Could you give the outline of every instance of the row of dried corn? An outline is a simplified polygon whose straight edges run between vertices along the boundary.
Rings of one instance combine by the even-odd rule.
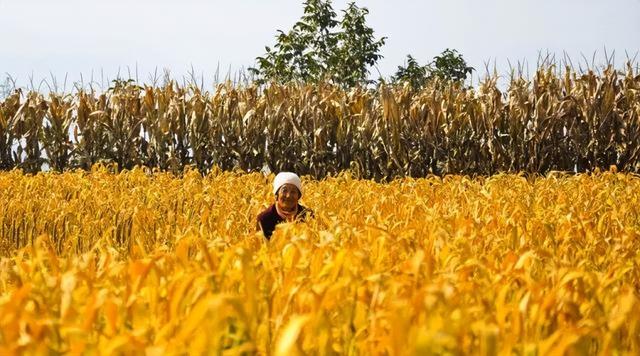
[[[492,174],[499,172],[589,171],[614,165],[620,170],[637,172],[640,166],[640,77],[629,64],[626,70],[617,71],[610,67],[598,72],[579,74],[567,67],[561,74],[552,67],[539,68],[532,80],[513,75],[503,93],[499,88],[497,77],[488,77],[475,89],[436,83],[417,93],[406,87],[382,86],[374,90],[359,88],[348,92],[328,85],[273,85],[262,88],[220,85],[211,93],[192,87],[180,87],[172,83],[159,87],[141,87],[129,82],[116,82],[113,88],[102,94],[82,90],[75,94],[45,96],[34,92],[17,92],[0,102],[0,169],[21,168],[29,173],[49,169],[60,171],[76,168],[89,169],[95,163],[116,163],[120,169],[129,169],[138,165],[181,173],[185,166],[194,166],[204,173],[216,166],[226,171],[237,168],[247,171],[268,170],[273,171],[290,170],[321,177],[351,168],[363,177],[379,179],[402,176],[420,177],[429,174]]]

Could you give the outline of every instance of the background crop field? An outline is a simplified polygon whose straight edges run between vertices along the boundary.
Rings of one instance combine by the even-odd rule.
[[[545,354],[568,349],[576,353],[640,352],[640,321],[639,218],[640,178],[611,172],[590,175],[531,177],[504,175],[474,179],[458,176],[395,180],[387,184],[353,179],[348,173],[318,181],[305,178],[302,203],[315,210],[316,219],[306,223],[280,225],[269,243],[255,232],[255,215],[273,200],[270,191],[271,175],[214,172],[204,177],[192,170],[179,178],[166,173],[151,173],[139,169],[116,174],[101,166],[90,172],[24,174],[18,172],[0,173],[0,244],[0,352],[82,352],[110,354],[116,351],[155,354],[191,352],[285,354],[294,352],[328,354],[494,353]]]
[[[532,79],[512,72],[507,89],[498,88],[498,76],[488,77],[475,89],[456,83],[432,83],[419,90],[400,85],[382,85],[375,88],[360,87],[349,90],[327,83],[297,85],[235,86],[230,83],[220,84],[210,92],[193,85],[182,86],[170,81],[161,86],[147,86],[128,81],[115,82],[113,87],[102,93],[89,89],[65,93],[16,92],[0,101],[0,170],[20,169],[28,173],[50,170],[62,172],[79,168],[89,170],[95,163],[116,164],[121,170],[140,166],[178,173],[190,165],[205,173],[212,169],[273,172],[292,171],[319,179],[349,169],[359,176],[379,181],[399,177],[424,177],[428,175],[492,175],[500,172],[545,174],[551,171],[590,172],[615,165],[620,172],[640,173],[640,70],[629,65],[624,71],[609,67],[596,71],[580,72],[569,67],[562,71],[553,66],[539,67]]]

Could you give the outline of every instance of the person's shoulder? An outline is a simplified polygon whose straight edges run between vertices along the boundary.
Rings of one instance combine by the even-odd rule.
[[[275,205],[273,204],[271,205],[258,214],[258,220],[261,220],[265,218],[274,214],[275,212]]]

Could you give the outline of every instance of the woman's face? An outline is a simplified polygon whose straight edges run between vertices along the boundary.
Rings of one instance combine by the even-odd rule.
[[[279,188],[277,198],[277,202],[280,208],[284,210],[293,210],[297,205],[300,198],[300,193],[298,189],[295,185],[291,184],[285,184]]]

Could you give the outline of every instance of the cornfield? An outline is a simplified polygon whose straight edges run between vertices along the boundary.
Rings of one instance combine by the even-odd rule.
[[[387,180],[397,177],[420,177],[451,174],[542,173],[553,171],[589,172],[615,165],[620,171],[638,172],[640,165],[640,76],[630,63],[624,71],[610,67],[578,73],[569,67],[560,72],[553,65],[540,67],[531,80],[517,75],[511,76],[506,90],[500,91],[496,76],[489,76],[475,89],[437,83],[417,92],[405,87],[383,85],[376,89],[358,88],[348,91],[327,84],[307,85],[278,85],[237,87],[226,83],[209,92],[195,86],[179,86],[172,82],[155,87],[120,81],[103,94],[84,88],[73,94],[52,93],[46,99],[41,93],[17,91],[0,102],[0,170],[18,168],[31,174],[45,169],[61,172],[78,168],[89,170],[95,163],[116,164],[119,170],[142,166],[178,173],[190,165],[205,174],[213,169],[275,172],[287,170],[322,178],[350,168],[358,177]]]
[[[140,168],[113,173],[119,167],[97,166],[88,171],[28,175],[18,171],[0,173],[0,334],[0,353],[175,354],[191,353],[288,355],[295,354],[519,354],[523,355],[640,353],[640,218],[640,179],[632,174],[611,171],[571,175],[552,173],[547,175],[499,174],[488,177],[455,176],[395,179],[385,184],[357,178],[349,172],[319,180],[306,176],[303,203],[315,211],[316,218],[304,223],[279,225],[269,243],[255,229],[256,214],[273,200],[270,190],[272,175],[214,170],[205,175],[194,169],[180,175]]]

